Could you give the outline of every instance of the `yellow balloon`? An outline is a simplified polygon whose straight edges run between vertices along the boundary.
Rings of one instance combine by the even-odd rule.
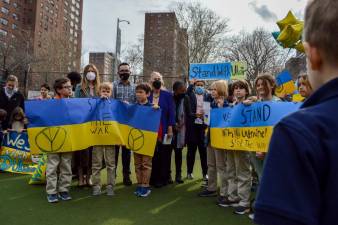
[[[305,53],[305,51],[303,43],[301,41],[297,43],[295,47],[296,50],[300,52]]]
[[[280,34],[277,40],[282,43],[284,47],[289,47],[287,48],[294,47],[296,43],[300,40],[302,33],[304,25],[303,23],[297,23],[299,24],[291,25],[287,25],[284,29]]]
[[[301,23],[301,21],[297,19],[291,11],[289,11],[286,17],[283,19],[277,22],[277,24],[282,32],[282,30],[284,30],[287,25],[293,25]]]

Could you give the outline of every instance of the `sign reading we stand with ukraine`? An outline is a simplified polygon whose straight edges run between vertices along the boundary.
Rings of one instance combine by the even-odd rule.
[[[129,149],[140,154],[152,156],[155,148],[161,113],[161,109],[154,109],[151,107],[135,105],[129,105],[125,103],[111,99],[87,98],[75,99],[56,99],[44,101],[34,100],[25,102],[26,114],[30,122],[28,128],[28,132],[32,153],[36,154],[43,153],[53,153],[77,151],[96,145],[124,145]]]
[[[210,123],[211,139],[211,146],[220,149],[250,151],[267,152],[272,134],[274,125],[276,125],[281,119],[289,114],[298,110],[302,103],[284,102],[258,102],[248,106],[241,104],[236,106],[211,110],[211,119]]]
[[[246,64],[243,62],[225,62],[223,63],[209,63],[205,64],[201,63],[194,63],[190,64],[189,75],[189,80],[195,79],[200,80],[217,80],[222,79],[220,80],[241,79],[245,79],[245,75],[247,68]]]

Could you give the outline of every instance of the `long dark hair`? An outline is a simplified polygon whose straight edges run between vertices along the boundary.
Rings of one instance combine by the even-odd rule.
[[[15,117],[18,115],[22,116],[21,117],[20,123],[21,122],[25,123],[23,124],[28,124],[28,121],[22,108],[20,107],[16,107],[13,111],[10,117],[10,124],[11,124],[15,121]]]

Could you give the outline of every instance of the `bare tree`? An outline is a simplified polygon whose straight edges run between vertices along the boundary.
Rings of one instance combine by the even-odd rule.
[[[286,61],[290,56],[290,50],[284,50],[272,37],[271,33],[261,28],[256,28],[252,33],[242,32],[238,35],[231,37],[228,42],[225,46],[225,58],[230,61],[242,61],[246,62],[247,66],[247,80],[251,85],[259,73],[269,72],[273,74],[276,74],[282,70]]]
[[[131,68],[131,69],[135,75],[141,75],[141,74],[143,70],[143,61],[144,41],[143,34],[142,37],[138,38],[137,42],[128,47],[122,54],[122,57],[124,61],[129,63]]]
[[[187,29],[188,35],[189,61],[193,63],[204,63],[213,61],[217,59],[220,55],[224,55],[224,53],[220,54],[220,47],[223,46],[225,35],[227,32],[228,23],[228,19],[219,17],[215,12],[208,8],[204,7],[201,3],[197,2],[179,2],[174,5],[173,9],[176,15],[181,26]]]
[[[4,75],[4,73],[17,75],[20,80],[24,70],[28,70],[29,64],[34,62],[36,60],[32,53],[33,45],[31,37],[31,32],[28,30],[23,30],[19,32],[14,36],[10,35],[2,36],[0,43],[0,65]]]

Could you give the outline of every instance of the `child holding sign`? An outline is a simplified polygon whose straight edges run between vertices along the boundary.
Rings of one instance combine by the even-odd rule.
[[[252,177],[251,175],[251,171],[249,153],[244,151],[234,150],[233,151],[229,150],[227,153],[227,171],[229,178],[229,183],[228,196],[229,202],[238,202],[234,212],[236,214],[242,215],[250,212],[250,204],[251,182]],[[237,80],[232,83],[232,88],[234,99],[233,105],[241,104],[249,95],[249,87],[248,83],[244,80]]]
[[[106,190],[108,196],[113,196],[114,192],[113,188],[115,184],[115,172],[116,168],[115,163],[115,150],[113,145],[111,146],[106,145],[104,146],[94,146],[92,154],[92,171],[93,195],[96,196],[101,195],[101,172],[103,160],[105,160],[105,164],[107,169],[107,183]],[[107,101],[112,95],[112,84],[105,82],[100,84],[99,89],[99,95],[103,100]]]
[[[228,204],[227,193],[228,195],[228,176],[226,172],[226,151],[222,149],[216,149],[211,147],[210,142],[207,148],[207,154],[208,176],[208,184],[206,189],[199,194],[200,197],[209,197],[217,195],[217,177],[219,174],[220,180],[220,191],[218,200],[218,204],[221,206],[226,203]],[[222,80],[218,80],[211,85],[211,95],[214,100],[210,103],[211,108],[223,108],[229,106],[227,101],[228,93],[228,85],[226,81]],[[210,135],[209,138],[210,141]]]
[[[152,168],[152,157],[150,156],[142,155],[135,152],[134,152],[135,174],[136,172],[137,181],[138,185],[135,192],[133,193],[137,196],[142,197],[146,197],[150,195],[151,191],[149,184]],[[137,104],[139,105],[148,106],[152,106],[152,105],[148,100],[149,94],[150,96],[151,89],[150,85],[146,83],[142,83],[137,85],[135,89],[136,91],[136,96]]]
[[[72,152],[67,152],[65,153],[49,153],[47,156],[47,162],[46,177],[47,183],[46,185],[47,199],[49,203],[54,203],[58,202],[58,198],[65,201],[72,199],[69,193],[69,189],[71,185],[72,179],[72,172],[71,168]],[[55,99],[69,98],[72,93],[72,88],[69,78],[61,78],[54,81],[54,89],[56,93]],[[59,170],[59,175],[57,174]]]

